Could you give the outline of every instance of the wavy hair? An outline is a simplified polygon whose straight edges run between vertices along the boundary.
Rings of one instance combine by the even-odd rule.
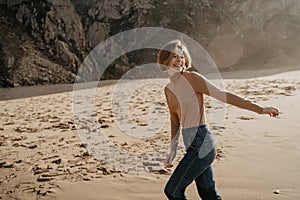
[[[185,62],[184,69],[185,70],[191,67],[191,57],[187,49],[187,48],[183,42],[177,39],[175,40],[173,40],[166,44],[159,52],[157,58],[157,63],[164,72],[166,69],[166,67],[169,63],[172,57],[172,54],[176,48],[177,48],[183,51],[183,54],[185,58]]]

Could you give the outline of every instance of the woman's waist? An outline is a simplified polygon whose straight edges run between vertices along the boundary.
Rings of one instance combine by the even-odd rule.
[[[209,130],[207,125],[205,124],[203,124],[198,126],[187,128],[183,128],[182,131],[183,139],[186,149],[190,147],[192,144],[193,143],[198,145],[196,146],[200,146],[204,144],[214,144],[214,141],[213,136]]]
[[[208,125],[206,124],[201,124],[194,126],[182,127],[181,132],[182,130],[182,135],[183,133],[187,134],[190,134],[195,133],[201,131],[199,132],[203,132],[208,131]]]
[[[182,128],[186,129],[198,127],[202,125],[205,125],[206,123],[205,115],[201,113],[200,114],[198,113],[195,115],[189,115],[192,113],[187,113],[189,114],[181,115],[180,121],[181,121]]]

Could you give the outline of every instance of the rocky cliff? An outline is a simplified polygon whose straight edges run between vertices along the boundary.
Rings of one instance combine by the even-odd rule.
[[[15,5],[9,8],[2,4],[1,13],[1,59],[2,57],[1,69],[5,72],[2,76],[2,86],[21,85],[31,85],[49,83],[55,83],[72,82],[79,66],[87,51],[86,39],[80,17],[75,11],[73,6],[68,0],[64,1],[62,0],[58,1],[23,1],[21,4]]]
[[[0,83],[2,87],[22,85],[31,85],[53,83],[72,83],[82,62],[93,48],[98,44],[113,35],[129,29],[150,26],[155,27],[160,26],[181,32],[198,41],[210,54],[220,69],[224,70],[235,69],[255,69],[265,67],[293,66],[297,67],[299,63],[300,47],[299,33],[300,29],[300,2],[296,0],[287,0],[279,1],[267,0],[263,1],[257,0],[195,0],[173,1],[143,0],[118,0],[114,1],[106,0],[43,0],[35,1],[23,0],[14,4],[2,3],[0,10]],[[150,62],[155,62],[155,51],[144,50],[127,53],[121,57],[109,67],[101,79],[118,78],[127,70],[134,66]]]

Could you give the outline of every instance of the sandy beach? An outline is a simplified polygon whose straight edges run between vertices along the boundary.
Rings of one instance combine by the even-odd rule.
[[[162,165],[168,150],[170,125],[168,119],[168,113],[163,92],[163,86],[169,80],[163,79],[137,80],[117,83],[111,82],[95,89],[84,89],[82,94],[86,95],[96,91],[94,105],[95,111],[85,123],[81,124],[74,109],[86,107],[90,98],[74,103],[71,85],[33,87],[24,89],[21,96],[21,88],[1,89],[0,114],[0,199],[50,199],[65,200],[69,199],[104,200],[149,200],[166,199],[163,193],[164,186],[175,167],[167,170]],[[256,114],[228,105],[223,106],[226,110],[223,118],[224,122],[222,126],[216,124],[210,116],[221,108],[210,103],[206,103],[207,121],[215,137],[218,147],[218,154],[214,162],[215,178],[219,192],[225,200],[282,200],[294,200],[300,198],[300,149],[299,145],[300,113],[300,71],[292,71],[283,73],[247,79],[239,79],[237,74],[231,79],[224,79],[225,89],[248,98],[262,105],[278,107],[282,114],[277,118]],[[199,199],[194,184],[187,189],[187,197],[192,200]],[[175,166],[184,154],[184,148],[181,141]],[[137,87],[130,94],[122,93],[117,89]],[[129,100],[126,109],[121,102],[125,99]],[[81,113],[85,116],[87,112],[83,109]]]

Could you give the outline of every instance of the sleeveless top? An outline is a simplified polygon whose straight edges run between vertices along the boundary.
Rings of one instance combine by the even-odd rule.
[[[205,123],[204,112],[203,98],[203,94],[196,93],[193,88],[189,82],[182,73],[174,73],[170,78],[171,82],[166,86],[172,93],[171,98],[168,99],[169,106],[173,106],[176,108],[179,119],[181,123],[182,128],[188,128],[198,126]]]

